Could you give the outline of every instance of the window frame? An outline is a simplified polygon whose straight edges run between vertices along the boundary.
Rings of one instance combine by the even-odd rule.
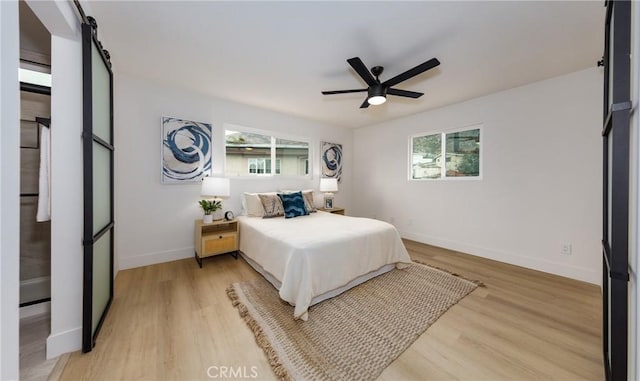
[[[314,151],[312,141],[310,138],[293,135],[285,133],[254,128],[238,125],[225,123],[223,126],[223,166],[222,170],[226,177],[242,179],[272,178],[276,177],[284,179],[312,179],[312,174],[294,175],[281,174],[277,173],[277,163],[280,162],[280,172],[282,172],[282,164],[281,159],[277,157],[276,144],[276,139],[297,141],[302,142],[307,144],[307,159],[311,168]],[[261,135],[271,137],[270,155],[262,158],[271,160],[271,173],[259,174],[261,173],[234,176],[227,174],[227,148],[226,141],[227,131],[231,131]],[[247,163],[247,172],[250,169]]]
[[[483,179],[483,158],[484,154],[483,143],[484,141],[483,124],[479,123],[463,127],[443,130],[439,130],[419,133],[410,135],[408,141],[408,168],[407,177],[409,181],[475,181]],[[478,176],[446,176],[446,162],[447,154],[446,147],[447,135],[471,130],[479,130],[480,147],[479,158],[479,172]],[[440,176],[436,178],[413,178],[413,143],[415,138],[432,135],[441,135],[441,147],[440,157],[442,158],[440,172]]]

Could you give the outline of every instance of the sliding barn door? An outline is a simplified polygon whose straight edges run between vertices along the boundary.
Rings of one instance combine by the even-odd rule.
[[[96,27],[83,23],[82,28],[83,38],[83,144],[84,230],[83,235],[84,257],[83,306],[83,352],[91,351],[101,326],[106,316],[113,297],[114,229],[113,194],[114,187],[113,176],[113,84],[110,64],[96,37]]]
[[[606,380],[627,380],[628,295],[629,207],[629,186],[630,114],[631,110],[630,93],[630,50],[631,6],[630,1],[607,1],[605,37],[604,68],[605,73],[604,81],[603,166],[603,297],[603,348]]]

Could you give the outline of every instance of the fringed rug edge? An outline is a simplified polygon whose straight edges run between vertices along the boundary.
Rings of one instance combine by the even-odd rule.
[[[276,351],[272,346],[267,336],[256,320],[251,315],[247,307],[241,302],[235,287],[238,283],[234,283],[226,289],[227,295],[231,300],[233,306],[236,307],[240,316],[251,330],[253,332],[256,342],[264,352],[273,371],[280,380],[293,381],[287,369],[281,362]]]

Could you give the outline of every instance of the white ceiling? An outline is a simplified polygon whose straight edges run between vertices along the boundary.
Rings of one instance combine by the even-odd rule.
[[[247,104],[345,127],[365,126],[594,66],[602,55],[604,14],[605,10],[601,1],[569,2],[346,2],[240,2],[92,1],[84,5],[86,12],[97,19],[99,37],[110,52],[116,73],[125,72],[147,79]],[[323,96],[320,91],[367,87],[345,61],[354,56],[360,57],[369,68],[378,65],[384,66],[383,81],[433,57],[442,61],[440,66],[395,87],[425,93],[420,99],[410,99],[390,96],[384,105],[359,109],[366,93]]]

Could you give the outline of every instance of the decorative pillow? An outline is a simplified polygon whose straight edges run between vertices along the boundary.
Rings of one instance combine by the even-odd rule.
[[[292,193],[278,194],[278,195],[282,202],[284,210],[284,214],[285,218],[291,218],[310,214],[306,211],[305,205],[304,198],[301,192],[296,192]]]
[[[290,193],[301,192],[303,196],[304,200],[305,208],[309,214],[310,213],[317,212],[317,209],[314,203],[313,190],[303,190],[299,191],[293,190],[282,190],[282,193],[288,194]]]
[[[305,207],[308,213],[318,212],[317,211],[317,210],[314,203],[313,190],[308,190],[306,191],[302,191],[302,193],[304,200]]]
[[[247,216],[254,217],[264,217],[264,209],[261,201],[257,193],[249,193],[245,192],[243,201],[243,208]]]
[[[282,202],[278,194],[272,193],[274,194],[258,194],[264,210],[263,218],[269,218],[276,217],[284,215],[284,211],[283,207]]]

